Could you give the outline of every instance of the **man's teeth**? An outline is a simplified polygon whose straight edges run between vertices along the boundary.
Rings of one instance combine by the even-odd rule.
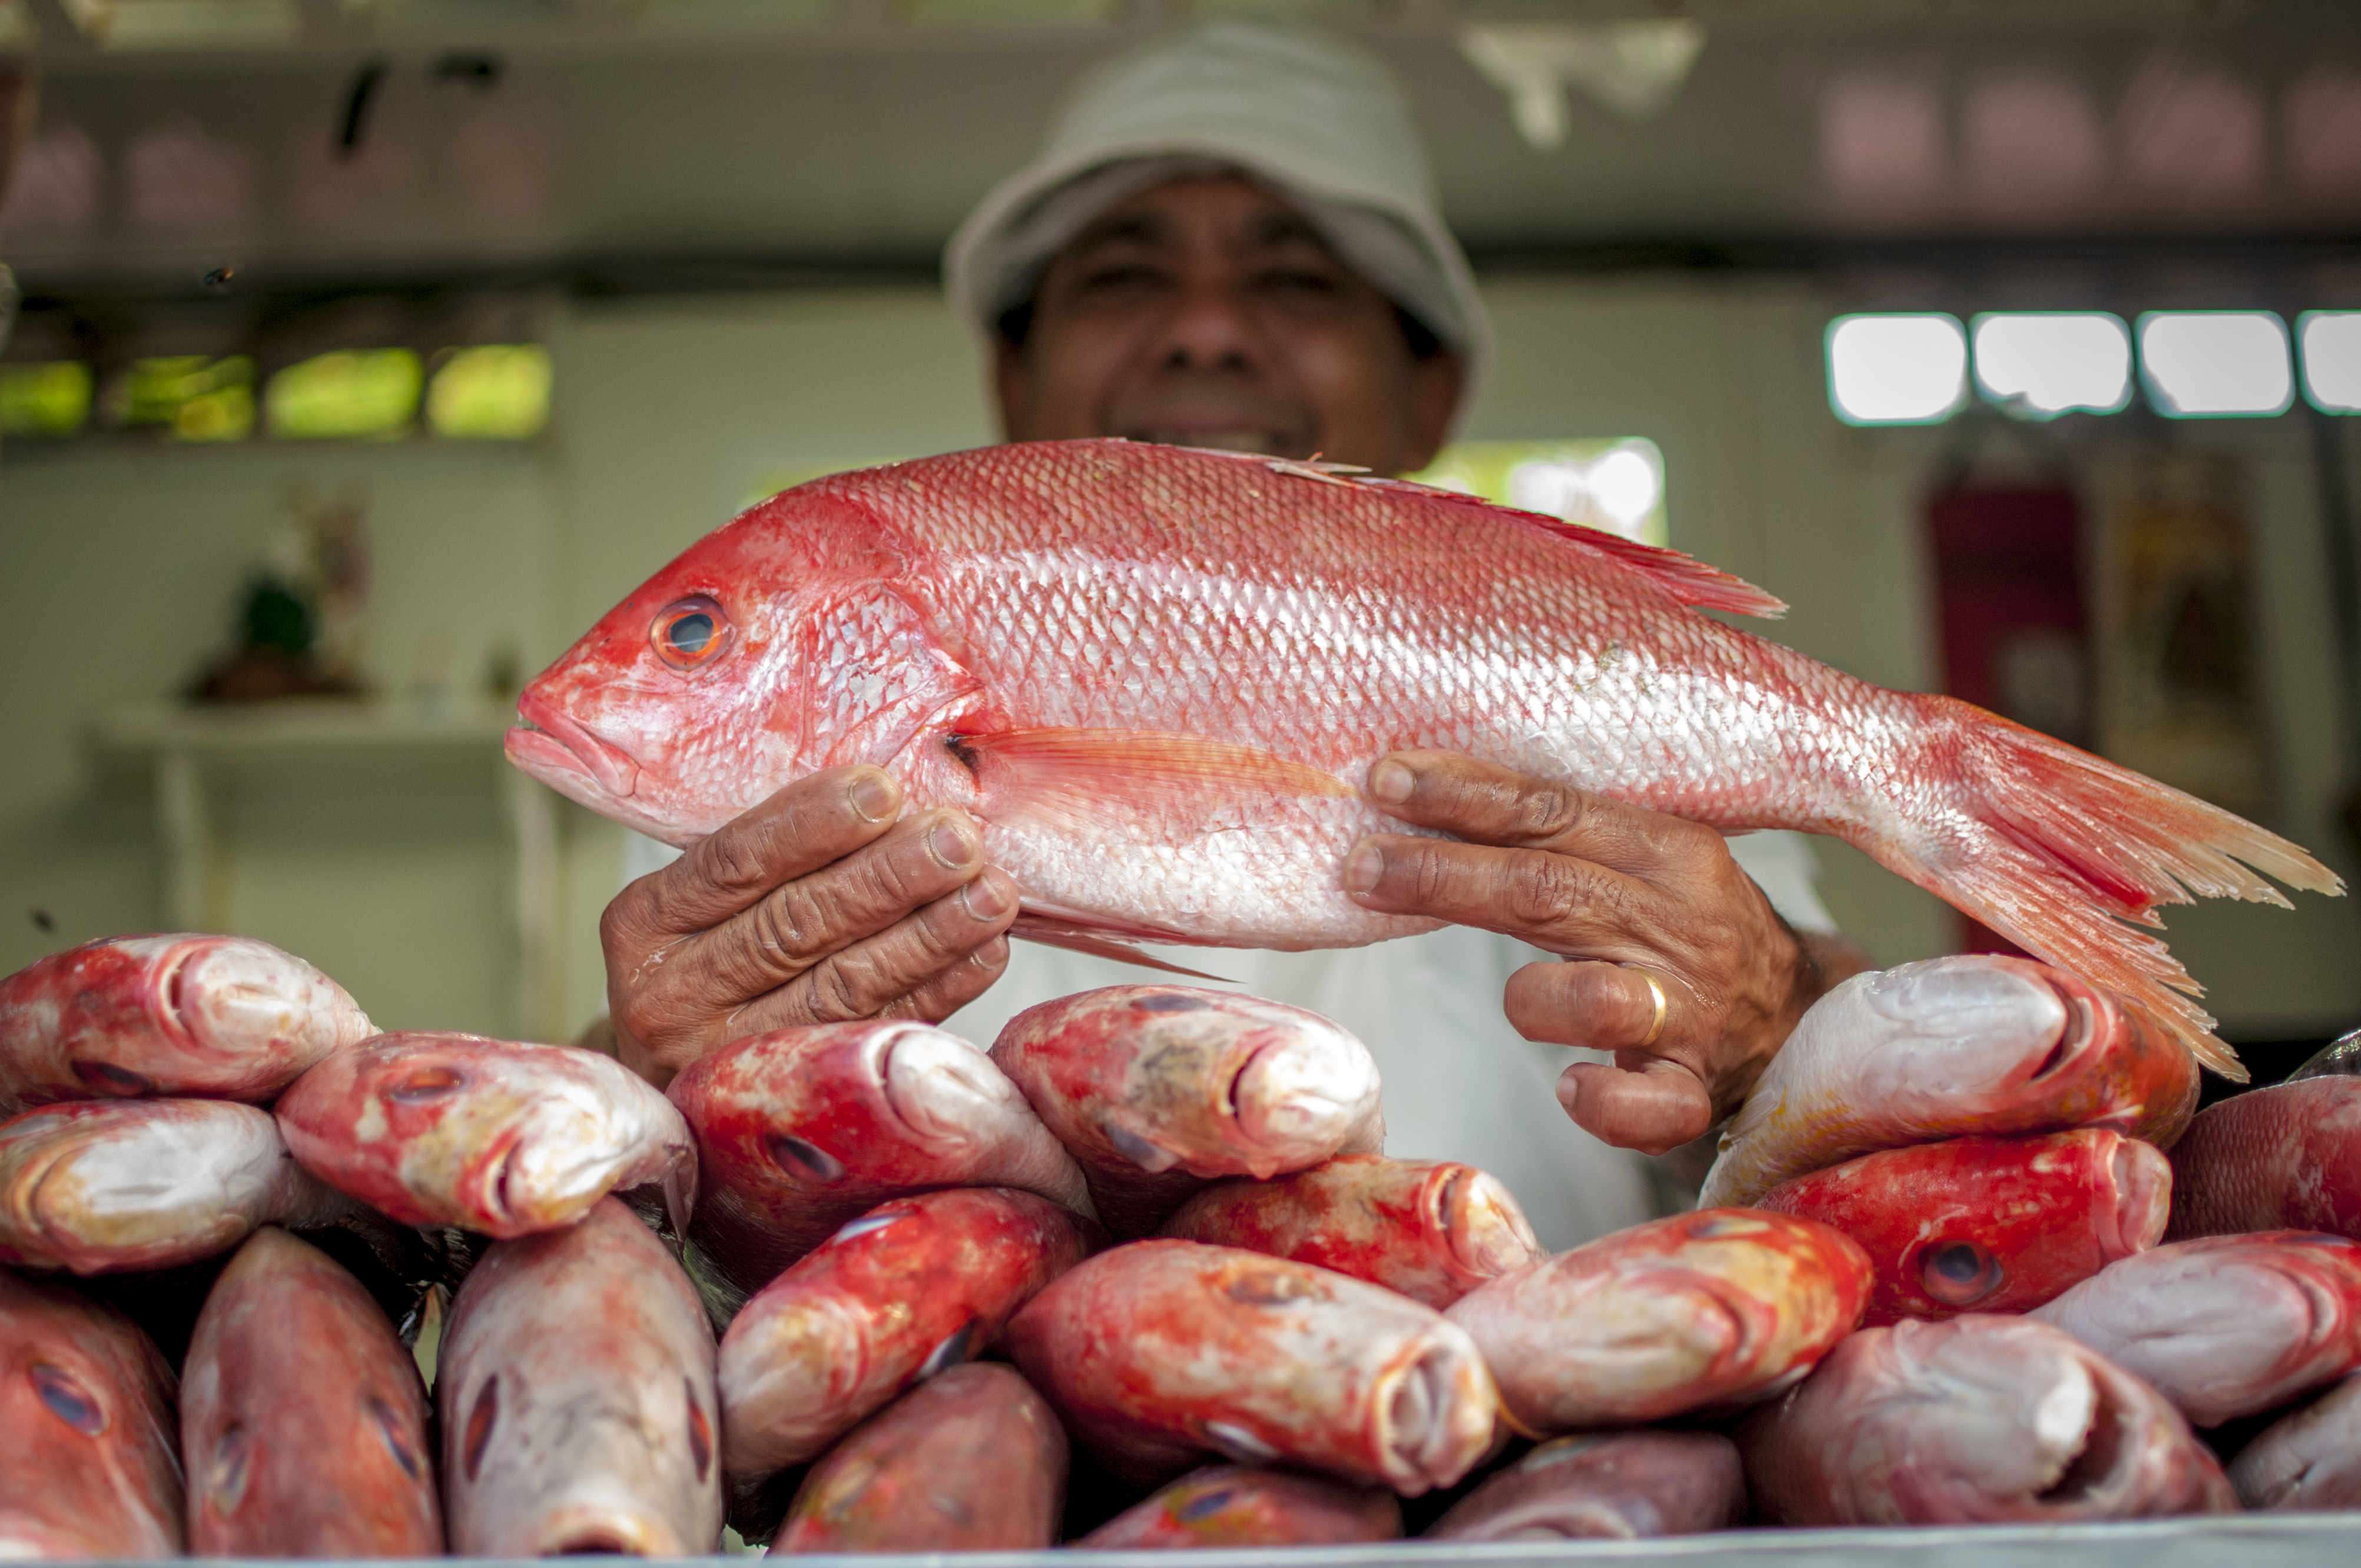
[[[1281,443],[1271,433],[1240,429],[1221,431],[1148,430],[1135,437],[1150,443],[1280,455]]]

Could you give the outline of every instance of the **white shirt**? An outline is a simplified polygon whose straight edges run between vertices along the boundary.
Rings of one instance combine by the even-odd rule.
[[[1381,1074],[1389,1156],[1460,1161],[1488,1170],[1517,1195],[1544,1247],[1556,1252],[1647,1219],[1654,1212],[1645,1157],[1603,1144],[1570,1121],[1555,1098],[1554,1080],[1577,1053],[1523,1040],[1502,1015],[1502,990],[1515,969],[1553,956],[1483,929],[1455,927],[1361,948],[1293,952],[1173,946],[1148,949],[1171,963],[1222,977],[1224,986],[1311,1010],[1338,1021],[1367,1045]],[[1011,1016],[1038,1003],[1101,986],[1142,982],[1155,970],[1016,940],[1006,970],[991,990],[948,1020],[945,1027],[987,1047]],[[1815,889],[1817,863],[1803,835],[1767,831],[1730,839],[1730,851],[1786,919],[1802,929],[1836,929]],[[656,868],[677,852],[631,834],[624,856],[626,882]]]

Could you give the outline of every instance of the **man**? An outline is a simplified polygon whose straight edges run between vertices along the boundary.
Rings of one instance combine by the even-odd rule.
[[[987,338],[1004,429],[1014,441],[1113,435],[1349,462],[1389,475],[1424,467],[1444,439],[1487,350],[1483,311],[1456,246],[1438,219],[1426,167],[1397,91],[1373,60],[1306,37],[1219,25],[1135,55],[1085,83],[1037,161],[990,194],[950,243],[946,277],[953,302]],[[1355,847],[1339,872],[1348,892],[1374,909],[1441,916],[1452,928],[1373,948],[1302,955],[1177,949],[1164,956],[1336,1017],[1368,1041],[1385,1077],[1391,1153],[1482,1164],[1521,1195],[1545,1243],[1562,1247],[1648,1215],[1647,1172],[1621,1148],[1660,1153],[1698,1137],[1732,1109],[1802,1012],[1844,968],[1841,945],[1797,936],[1713,830],[1444,753],[1409,753],[1377,763],[1365,787],[1394,817],[1454,837],[1378,835]],[[730,1038],[790,1024],[886,1013],[939,1019],[983,1042],[1022,1005],[1144,972],[1048,948],[1008,953],[1018,891],[985,861],[977,826],[949,810],[898,820],[899,787],[876,769],[851,769],[802,780],[617,898],[603,925],[613,1017],[623,1057],[658,1080]],[[1806,875],[1787,877],[1792,916],[1825,926]],[[1554,1056],[1528,1042],[1589,1049],[1550,1094]],[[1774,837],[1764,864],[1807,853]]]

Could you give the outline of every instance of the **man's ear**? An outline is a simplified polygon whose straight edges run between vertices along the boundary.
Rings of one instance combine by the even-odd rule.
[[[996,334],[993,337],[995,346],[994,379],[1003,441],[1027,440],[1025,433],[1029,427],[1032,387],[1030,370],[1023,348]]]
[[[1418,472],[1431,465],[1448,434],[1466,384],[1466,364],[1459,355],[1446,348],[1412,364],[1410,389],[1410,404],[1405,430],[1406,450],[1402,472]]]

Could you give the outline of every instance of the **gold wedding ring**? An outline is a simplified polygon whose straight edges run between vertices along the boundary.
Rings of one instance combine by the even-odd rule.
[[[1623,964],[1624,968],[1641,976],[1647,985],[1653,1002],[1653,1017],[1645,1036],[1631,1048],[1644,1050],[1653,1046],[1663,1035],[1669,1010],[1667,993],[1660,981],[1651,970],[1633,964]]]

